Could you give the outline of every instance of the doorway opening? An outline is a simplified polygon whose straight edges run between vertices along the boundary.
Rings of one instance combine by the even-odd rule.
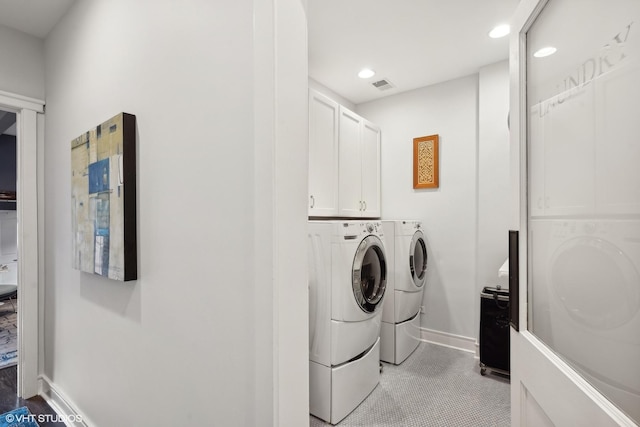
[[[37,207],[43,204],[43,193],[37,190],[44,185],[42,175],[37,173],[43,159],[36,154],[44,149],[44,101],[6,92],[0,90],[0,111],[13,114],[15,119],[15,155],[11,156],[15,163],[15,200],[11,200],[15,205],[17,251],[11,261],[15,258],[17,294],[17,376],[16,387],[18,396],[26,399],[38,395],[38,361],[42,356],[39,344],[39,295],[41,271],[42,266],[39,261],[40,248],[37,230],[41,229],[43,218]],[[7,237],[13,233],[14,225],[8,225]]]
[[[18,361],[18,323],[17,319],[18,259],[18,231],[16,203],[17,171],[16,114],[8,111],[0,111],[0,369],[8,368],[16,365]],[[18,376],[15,372],[12,376]]]

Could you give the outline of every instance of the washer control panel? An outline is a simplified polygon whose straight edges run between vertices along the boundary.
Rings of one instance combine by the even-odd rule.
[[[375,233],[379,235],[383,235],[383,228],[381,222],[366,222],[368,223],[363,223],[363,232],[371,234],[371,233]]]
[[[375,234],[379,236],[383,236],[383,230],[382,223],[378,221],[372,222],[357,222],[344,222],[340,228],[339,235],[348,240],[356,239],[359,235],[364,236],[372,234]]]

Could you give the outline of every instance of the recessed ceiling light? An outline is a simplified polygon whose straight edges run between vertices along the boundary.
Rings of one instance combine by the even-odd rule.
[[[545,47],[540,49],[533,54],[534,57],[540,58],[552,55],[553,54],[558,50],[554,47],[548,46],[550,47]]]
[[[497,26],[490,31],[489,36],[492,38],[500,38],[505,36],[509,34],[510,32],[510,26],[507,24],[503,24]]]
[[[372,77],[376,74],[375,73],[373,70],[369,69],[363,69],[358,73],[358,77],[365,79]]]

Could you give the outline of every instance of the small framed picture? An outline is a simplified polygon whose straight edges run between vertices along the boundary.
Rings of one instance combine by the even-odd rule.
[[[413,139],[413,189],[434,188],[439,188],[439,169],[438,164],[439,158],[438,154],[439,136],[436,134]]]

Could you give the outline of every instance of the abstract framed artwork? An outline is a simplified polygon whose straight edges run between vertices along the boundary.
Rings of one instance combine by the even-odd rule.
[[[439,137],[437,134],[413,139],[413,189],[434,188],[439,188],[439,158],[438,153]]]
[[[72,240],[73,268],[119,281],[137,280],[136,180],[136,119],[134,115],[121,113],[76,138],[71,143],[71,156],[72,178],[71,186],[72,208]]]

